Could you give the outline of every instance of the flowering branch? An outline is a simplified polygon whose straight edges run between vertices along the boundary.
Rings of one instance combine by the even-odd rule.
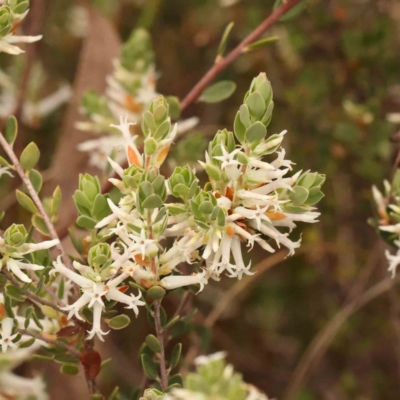
[[[9,157],[13,164],[16,171],[26,186],[30,194],[44,221],[52,239],[59,240],[56,230],[45,210],[43,205],[31,183],[31,182],[25,174],[24,170],[21,165],[18,159],[11,146],[6,140],[2,133],[0,131],[0,143]],[[73,269],[71,262],[62,245],[60,241],[56,246],[58,252],[62,258],[64,263],[69,269]]]
[[[194,102],[216,77],[224,69],[244,52],[247,46],[256,40],[286,13],[299,3],[300,0],[290,0],[285,3],[285,2],[277,9],[252,32],[234,49],[225,57],[219,57],[213,66],[190,91],[181,103],[181,110],[186,109],[190,104]]]

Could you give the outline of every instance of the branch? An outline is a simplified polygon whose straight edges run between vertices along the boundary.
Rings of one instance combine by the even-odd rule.
[[[2,133],[0,131],[0,143],[4,149],[6,153],[12,162],[16,171],[26,186],[31,197],[39,211],[43,219],[52,239],[59,239],[55,228],[45,210],[43,205],[31,183],[20,163],[10,144],[6,140]],[[56,247],[60,256],[61,256],[64,263],[69,269],[73,270],[71,262],[62,245],[60,240]]]
[[[81,354],[78,350],[71,346],[70,346],[63,342],[47,338],[39,334],[34,333],[23,329],[18,329],[18,333],[22,334],[20,335],[25,335],[30,336],[36,339],[46,342],[46,343],[62,347],[68,351],[72,354],[80,358]]]
[[[24,295],[29,298],[32,302],[41,304],[42,305],[47,306],[55,310],[56,311],[65,315],[68,315],[68,312],[63,310],[57,305],[53,302],[43,299],[29,291],[23,291]],[[4,268],[1,272],[1,273],[6,276],[7,280],[8,280],[16,287],[21,290],[21,286],[19,282],[7,271]]]
[[[277,9],[252,32],[235,48],[225,57],[221,57],[217,59],[214,65],[201,79],[192,89],[187,95],[181,103],[181,110],[185,109],[199,97],[206,87],[208,87],[218,74],[243,53],[246,47],[257,39],[286,13],[296,5],[298,4],[300,0],[290,0],[284,3]]]
[[[43,299],[33,293],[29,291],[23,291],[24,295],[31,300],[34,304],[37,303],[51,308],[58,312],[68,316],[68,312],[59,308],[65,306],[59,299],[58,304],[54,302]],[[7,271],[4,268],[1,272],[14,286],[21,290],[22,288],[19,282]],[[71,319],[76,323],[82,327],[82,322],[74,316]]]
[[[160,301],[154,301],[154,315],[156,334],[161,346],[160,355],[160,362],[161,388],[166,389],[168,385],[168,376],[166,368],[165,359],[164,339],[163,330],[161,325],[160,310]]]
[[[306,350],[296,368],[283,396],[283,400],[289,400],[294,399],[305,382],[311,373],[311,368],[316,366],[340,329],[347,320],[360,309],[376,298],[392,289],[396,285],[400,283],[400,276],[393,278],[387,278],[376,284],[367,290],[358,297],[347,304],[331,319],[315,337]]]

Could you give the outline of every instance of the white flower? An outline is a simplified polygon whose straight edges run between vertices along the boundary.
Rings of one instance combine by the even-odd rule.
[[[0,166],[0,177],[4,175],[9,175],[7,176],[13,177],[12,173],[10,172],[10,168],[5,166],[4,167]]]
[[[74,316],[82,321],[83,319],[78,312],[85,306],[93,309],[93,323],[92,330],[88,331],[89,335],[87,339],[92,339],[96,334],[100,340],[104,341],[103,336],[109,332],[103,332],[101,328],[101,317],[105,307],[102,297],[104,297],[108,300],[113,300],[125,304],[127,309],[132,309],[137,316],[139,311],[138,306],[143,306],[145,303],[139,299],[141,298],[141,291],[137,297],[132,294],[129,296],[119,291],[117,286],[127,278],[130,274],[123,273],[116,277],[105,282],[95,282],[87,278],[72,271],[63,265],[59,257],[53,264],[56,272],[60,273],[80,286],[82,293],[80,298],[74,303],[63,308],[64,310],[69,311],[68,319]]]
[[[203,272],[191,275],[192,276],[173,275],[165,277],[160,281],[160,285],[166,289],[169,290],[175,289],[181,287],[199,284],[200,286],[199,293],[203,290],[208,281],[206,277],[206,271]]]
[[[4,318],[1,323],[1,336],[0,343],[2,350],[3,354],[7,352],[8,347],[12,348],[16,348],[17,346],[16,344],[12,342],[18,335],[17,333],[12,335],[12,333],[14,322],[12,318]]]
[[[14,45],[14,43],[32,43],[37,41],[41,39],[43,35],[33,36],[18,36],[10,33],[0,39],[0,52],[3,52],[14,55],[18,55],[25,52],[22,49]]]
[[[397,223],[399,224],[384,226],[380,226],[379,228],[380,230],[392,233],[396,233],[396,234],[400,235],[400,223]]]
[[[241,151],[239,148],[234,150],[230,153],[228,153],[224,145],[221,145],[221,149],[223,154],[222,156],[214,156],[214,158],[222,162],[221,169],[225,169],[229,180],[233,180],[237,179],[242,173],[240,170],[241,163],[237,160],[234,159],[235,155]]]
[[[110,126],[115,128],[119,130],[122,134],[124,138],[125,142],[126,155],[129,165],[136,165],[142,167],[143,165],[143,155],[139,152],[135,143],[136,136],[131,136],[130,131],[130,126],[136,125],[135,123],[129,122],[127,116],[124,117],[120,116],[119,125],[111,124]]]
[[[9,254],[5,257],[0,260],[0,271],[4,266],[22,281],[26,283],[33,282],[22,270],[22,269],[35,271],[44,269],[44,267],[40,265],[29,263],[24,261],[20,261],[23,256],[39,250],[48,249],[58,244],[59,240],[55,238],[54,240],[46,241],[39,243],[25,243],[17,248],[17,251]],[[5,241],[0,236],[0,253],[6,253],[6,248]]]
[[[400,263],[400,238],[399,240],[395,240],[394,243],[398,248],[397,253],[392,255],[388,250],[386,250],[385,255],[389,263],[388,271],[391,272],[393,278],[395,277],[397,268]]]

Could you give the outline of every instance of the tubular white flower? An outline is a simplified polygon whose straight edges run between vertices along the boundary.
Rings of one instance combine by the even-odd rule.
[[[104,332],[106,331],[102,331],[101,326],[101,318],[103,307],[100,303],[96,302],[93,306],[93,323],[92,328],[90,331],[86,331],[90,334],[89,335],[86,339],[86,340],[90,340],[96,335],[99,339],[100,340],[104,342],[104,340],[103,336],[108,334],[110,331]]]
[[[0,39],[0,52],[5,52],[9,54],[16,55],[18,55],[25,52],[22,49],[17,46],[10,44],[13,43],[32,43],[37,41],[41,39],[43,35],[33,36],[19,36],[11,34],[9,34]]]
[[[34,264],[30,264],[18,261],[18,260],[10,258],[6,263],[8,270],[9,270],[22,281],[26,283],[29,283],[33,281],[25,274],[25,273],[21,271],[21,269],[30,270],[40,270],[44,269],[44,267],[39,265]]]
[[[206,271],[202,271],[204,272],[199,273],[189,276],[180,276],[178,275],[165,277],[160,281],[160,285],[166,289],[169,290],[175,289],[181,287],[199,284],[200,288],[198,292],[201,292],[204,288],[208,281],[206,277]]]

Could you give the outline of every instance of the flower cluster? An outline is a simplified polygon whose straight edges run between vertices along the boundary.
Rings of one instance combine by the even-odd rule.
[[[251,274],[250,263],[245,263],[242,251],[242,243],[251,250],[256,243],[269,252],[274,252],[273,241],[278,246],[285,246],[292,255],[301,241],[292,241],[288,236],[298,221],[314,223],[319,215],[314,206],[322,197],[321,186],[326,178],[316,173],[299,171],[292,176],[287,177],[293,163],[285,158],[285,150],[280,148],[285,132],[267,137],[266,129],[271,119],[273,106],[271,85],[264,74],[260,74],[253,82],[236,117],[234,127],[235,134],[226,130],[219,131],[209,145],[205,161],[201,163],[209,177],[209,183],[202,189],[194,171],[187,167],[177,167],[167,181],[158,171],[168,152],[177,130],[171,123],[168,102],[161,96],[152,101],[148,110],[142,116],[142,130],[145,136],[143,154],[139,150],[129,130],[130,123],[122,118],[116,128],[120,130],[125,140],[126,156],[129,162],[128,168],[124,169],[115,161],[108,159],[120,179],[109,179],[120,191],[122,195],[118,205],[107,199],[111,213],[99,221],[95,219],[90,222],[100,237],[113,238],[113,258],[124,274],[128,274],[142,287],[160,286],[166,290],[198,284],[201,291],[211,277],[217,281],[223,273],[240,279],[245,274]],[[177,267],[184,262],[194,265],[197,272],[191,275],[181,275]],[[173,244],[166,247],[164,243],[167,238],[174,238]],[[83,204],[82,199],[76,199],[79,209]]]
[[[34,36],[21,36],[15,35],[15,31],[19,25],[29,12],[29,1],[25,0],[12,0],[4,2],[6,3],[0,6],[0,52],[5,52],[14,55],[22,54],[24,51],[14,44],[17,43],[30,43],[35,42],[41,39],[42,35]]]
[[[386,179],[384,182],[384,189],[383,193],[375,186],[372,187],[372,192],[376,207],[376,218],[370,219],[369,223],[378,230],[382,238],[389,244],[397,249],[396,254],[391,254],[389,250],[386,250],[385,254],[389,264],[388,270],[394,278],[397,268],[400,263],[400,170],[397,170],[391,184]]]
[[[125,145],[126,132],[129,136],[129,129],[121,133],[115,126],[119,116],[123,116],[130,123],[136,123],[136,128],[140,127],[143,112],[147,109],[153,99],[158,95],[155,88],[157,76],[155,70],[154,55],[149,34],[145,29],[135,29],[122,48],[120,59],[114,61],[114,69],[113,74],[107,77],[107,88],[104,96],[92,90],[85,93],[82,102],[81,111],[90,120],[76,123],[79,129],[97,134],[108,133],[98,138],[86,141],[79,145],[77,149],[90,153],[90,164],[109,172],[108,157],[122,164],[126,159],[123,149]],[[181,124],[180,133],[192,129],[197,123],[197,118],[192,118]],[[135,129],[135,133],[141,133]]]
[[[140,300],[141,293],[137,296],[124,294],[124,292],[128,287],[118,286],[130,276],[124,272],[116,276],[120,262],[118,258],[115,262],[112,257],[112,251],[109,245],[105,243],[92,247],[89,253],[88,261],[89,265],[84,265],[76,261],[73,264],[77,272],[72,271],[65,266],[59,257],[53,264],[54,268],[53,273],[57,272],[79,286],[81,291],[81,295],[77,301],[70,305],[61,308],[69,312],[68,318],[74,316],[79,320],[84,320],[79,311],[86,306],[92,310],[93,315],[92,328],[89,332],[87,339],[91,339],[96,335],[100,340],[104,340],[102,336],[108,333],[101,330],[101,322],[102,314],[106,307],[107,302],[118,302],[126,305],[126,309],[132,309],[136,315],[139,313],[138,307],[146,304]]]
[[[42,68],[36,65],[31,71],[28,83],[29,89],[23,103],[21,118],[24,124],[34,128],[38,126],[42,120],[68,101],[72,94],[71,87],[65,83],[60,85],[59,88],[52,93],[43,97],[41,92],[45,85],[44,72]],[[12,114],[17,107],[18,97],[18,81],[21,76],[12,76],[12,73],[8,74],[0,70],[0,119],[5,119]]]
[[[206,400],[211,398],[218,400],[228,399],[247,400],[268,400],[268,397],[254,386],[244,383],[241,375],[235,372],[232,365],[226,363],[225,359],[226,353],[220,352],[207,356],[200,356],[195,361],[196,371],[187,375],[184,384],[184,389],[180,388],[176,388],[166,395],[155,389],[149,389],[145,391],[144,396],[139,400]]]
[[[0,271],[4,268],[11,272],[23,282],[28,283],[32,282],[32,279],[24,272],[21,270],[37,271],[45,268],[41,265],[31,263],[27,257],[27,255],[40,250],[48,249],[58,244],[59,240],[52,240],[39,243],[31,243],[27,241],[28,237],[28,233],[23,225],[14,224],[5,231],[4,236],[0,235]]]

